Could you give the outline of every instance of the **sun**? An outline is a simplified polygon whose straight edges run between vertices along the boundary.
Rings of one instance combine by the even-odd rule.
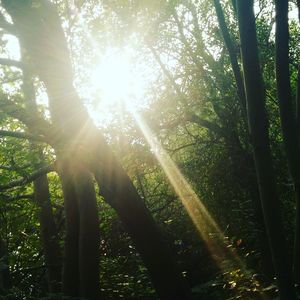
[[[89,87],[93,94],[96,98],[94,102],[96,103],[90,111],[92,118],[99,123],[107,121],[105,119],[109,118],[108,111],[114,111],[121,108],[129,112],[144,104],[144,96],[147,84],[143,75],[142,66],[137,65],[130,52],[122,49],[108,49],[95,65],[90,72]]]

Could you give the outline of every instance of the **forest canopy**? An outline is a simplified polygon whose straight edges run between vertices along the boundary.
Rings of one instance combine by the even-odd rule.
[[[0,0],[0,299],[83,299],[90,300],[115,299],[176,300],[209,299],[271,299],[292,300],[300,297],[300,48],[300,1],[293,0],[138,0]]]

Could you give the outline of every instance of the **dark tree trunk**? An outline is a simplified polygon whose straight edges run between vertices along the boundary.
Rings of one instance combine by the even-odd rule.
[[[237,0],[237,6],[241,44],[242,60],[244,73],[248,113],[248,119],[252,140],[253,151],[259,189],[268,236],[281,300],[295,299],[295,292],[293,284],[290,261],[289,261],[285,237],[280,211],[280,204],[277,193],[270,148],[268,132],[268,122],[265,107],[265,95],[262,76],[259,63],[255,21],[253,9],[253,1]]]
[[[47,277],[49,292],[54,293],[60,292],[61,288],[61,252],[58,240],[56,224],[55,223],[52,208],[47,175],[43,175],[34,181],[34,199],[39,208],[39,218],[41,229],[41,236],[44,254],[47,273]],[[31,74],[25,69],[23,72],[23,90],[26,106],[34,115],[38,115],[38,111],[36,103],[35,91],[32,80]],[[38,149],[40,161],[43,161],[42,149]],[[23,51],[23,62],[27,62],[26,56]],[[30,147],[32,150],[37,146],[31,143]]]
[[[277,90],[279,103],[281,124],[289,168],[294,183],[296,198],[296,224],[294,250],[294,270],[295,280],[298,285],[300,282],[300,201],[300,162],[298,136],[296,128],[295,114],[293,110],[293,105],[290,81],[289,58],[289,40],[288,17],[288,1],[284,0],[275,0],[276,10],[276,74]]]
[[[256,182],[251,182],[249,187],[248,187],[250,194],[254,207],[255,215],[255,219],[257,223],[258,234],[257,245],[261,252],[260,258],[261,260],[261,267],[262,271],[266,277],[266,281],[272,283],[275,276],[274,269],[272,261],[272,256],[271,251],[268,240],[268,236],[266,230],[262,208],[260,198],[259,189]]]
[[[214,4],[217,16],[220,29],[222,33],[223,39],[228,52],[233,73],[235,78],[240,107],[244,121],[247,123],[246,101],[246,97],[245,92],[241,71],[239,66],[235,47],[230,35],[225,19],[222,7],[219,0],[214,0]]]
[[[100,258],[99,256],[100,234],[99,229],[98,210],[94,185],[90,172],[84,165],[78,165],[77,162],[75,168],[72,172],[74,177],[75,190],[78,201],[80,223],[79,230],[79,268],[80,272],[79,276],[80,282],[80,295],[87,299],[98,300],[100,296],[99,275],[99,262]],[[95,278],[98,279],[95,283]]]
[[[34,181],[34,194],[35,200],[38,205],[40,209],[39,213],[39,217],[41,228],[41,235],[43,243],[43,248],[47,272],[49,291],[52,293],[56,293],[60,292],[61,284],[61,256],[59,244],[58,242],[57,231],[53,215],[50,199],[49,189],[47,175],[44,175]]]
[[[6,291],[10,288],[10,278],[8,262],[8,257],[7,246],[4,240],[0,236],[0,258],[1,262],[0,275],[0,295]]]
[[[99,275],[99,232],[98,211],[96,203],[96,196],[91,176],[84,166],[78,165],[81,159],[76,157],[76,153],[72,153],[72,159],[62,159],[59,165],[59,172],[62,182],[65,203],[66,221],[65,254],[63,276],[63,291],[65,295],[75,297],[83,297],[87,299],[96,300],[100,298]]]
[[[62,279],[62,290],[64,295],[72,297],[79,297],[80,295],[79,289],[80,285],[79,278],[79,240],[79,216],[77,200],[75,192],[75,188],[70,167],[70,163],[67,159],[63,159],[58,165],[59,174],[61,179],[64,199],[65,212],[66,224],[66,231],[65,236],[63,268]]]
[[[230,150],[230,154],[232,159],[234,163],[234,171],[238,180],[240,181],[243,189],[248,192],[253,204],[253,208],[255,213],[256,228],[258,231],[257,248],[261,253],[260,258],[261,256],[262,263],[261,267],[264,274],[271,283],[275,275],[271,256],[271,251],[269,246],[264,218],[259,194],[259,190],[255,174],[255,165],[253,157],[243,148],[239,139],[237,135],[233,132],[230,138],[229,137],[225,137],[226,144]]]
[[[163,299],[173,300],[190,299],[190,291],[187,284],[178,270],[174,261],[173,261],[171,252],[162,234],[156,225],[143,201],[140,197],[128,176],[109,149],[99,132],[95,132],[95,137],[91,139],[98,142],[93,148],[91,166],[100,188],[100,192],[108,203],[117,211],[118,215],[129,233],[149,272],[153,284],[160,298]],[[98,153],[101,153],[101,160],[98,159]]]

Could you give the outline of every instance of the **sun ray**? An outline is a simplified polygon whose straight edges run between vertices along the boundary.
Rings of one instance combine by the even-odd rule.
[[[180,199],[188,214],[201,237],[204,241],[212,256],[220,269],[224,271],[228,271],[228,266],[224,265],[224,262],[229,261],[231,265],[231,270],[238,269],[245,274],[249,274],[245,265],[231,246],[223,233],[198,196],[174,162],[168,154],[163,148],[157,138],[154,136],[149,127],[137,111],[133,110],[131,112],[135,120],[165,173],[174,190]],[[261,299],[269,299],[261,291],[259,295]],[[259,285],[258,281],[252,279],[252,281]],[[230,281],[230,275],[224,275],[229,277]]]
[[[99,111],[102,111],[103,107],[113,106],[117,109],[122,105],[122,111],[130,112],[141,130],[175,191],[200,235],[210,251],[212,257],[216,262],[221,270],[228,271],[228,266],[224,265],[224,262],[229,261],[232,269],[238,269],[245,274],[249,274],[245,265],[231,246],[223,233],[194,190],[174,162],[163,148],[146,123],[139,114],[134,99],[141,100],[147,84],[148,83],[141,81],[141,76],[134,75],[131,69],[132,65],[129,54],[123,48],[121,53],[111,48],[96,62],[91,74],[89,84],[92,90],[97,90],[101,95],[102,105],[98,105]],[[76,14],[75,18],[78,18],[86,33],[87,39],[95,50],[99,47],[94,40],[76,8],[74,7]],[[95,121],[99,116],[97,111],[90,111]],[[86,128],[83,128],[77,139],[85,135]],[[266,299],[264,294],[260,293],[261,299]]]

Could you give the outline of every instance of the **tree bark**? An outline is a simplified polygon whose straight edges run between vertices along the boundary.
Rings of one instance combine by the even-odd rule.
[[[294,184],[296,199],[296,223],[294,249],[294,261],[293,265],[294,269],[294,275],[296,283],[300,284],[300,214],[300,168],[299,145],[298,136],[296,126],[295,114],[293,108],[292,94],[290,81],[289,58],[289,40],[288,17],[288,1],[282,0],[275,0],[276,14],[276,30],[275,34],[276,42],[276,78],[278,99],[279,103],[281,124],[289,168]]]
[[[96,197],[93,180],[90,172],[84,164],[83,166],[79,158],[78,160],[80,165],[76,164],[74,170],[74,162],[72,173],[74,177],[74,182],[76,194],[78,201],[79,214],[80,220],[79,233],[79,268],[80,272],[79,276],[80,282],[80,295],[87,299],[98,300],[100,296],[99,275],[99,269],[100,251],[99,253],[100,238],[98,212]],[[98,280],[94,282],[96,277]]]
[[[92,150],[91,157],[91,167],[95,175],[96,180],[99,184],[100,192],[104,198],[117,212],[119,217],[125,226],[130,235],[148,270],[153,284],[160,298],[171,300],[190,299],[190,291],[185,281],[180,274],[172,257],[171,251],[168,246],[165,239],[153,219],[143,201],[137,192],[130,179],[108,147],[100,133],[95,131],[96,137],[91,139],[97,141]],[[102,159],[99,161],[98,156],[101,152]]]
[[[62,284],[62,290],[64,295],[72,297],[79,297],[80,295],[79,289],[80,285],[79,274],[79,216],[77,198],[76,196],[74,184],[70,167],[71,162],[66,159],[59,161],[58,171],[61,179],[63,193],[64,199],[66,226],[65,240],[64,247],[64,259],[63,263]]]
[[[9,271],[8,260],[7,245],[0,235],[0,263],[1,267],[0,272],[0,296],[4,292],[10,288],[10,276]]]
[[[248,121],[252,138],[252,143],[254,154],[254,158],[258,183],[268,237],[272,254],[272,258],[276,275],[280,298],[287,300],[296,298],[293,284],[291,268],[289,259],[280,211],[280,204],[276,189],[276,183],[274,175],[268,132],[268,123],[265,105],[265,92],[264,92],[262,75],[259,62],[255,20],[253,9],[253,1],[237,0],[237,7],[241,45],[242,59],[244,73],[248,113]]]
[[[57,231],[53,215],[50,199],[49,187],[48,182],[47,175],[44,175],[34,181],[34,195],[35,201],[38,205],[40,209],[39,214],[39,218],[41,229],[41,235],[43,243],[43,248],[47,273],[47,277],[49,292],[54,293],[60,292],[61,286],[61,257],[60,248],[58,242]]]

